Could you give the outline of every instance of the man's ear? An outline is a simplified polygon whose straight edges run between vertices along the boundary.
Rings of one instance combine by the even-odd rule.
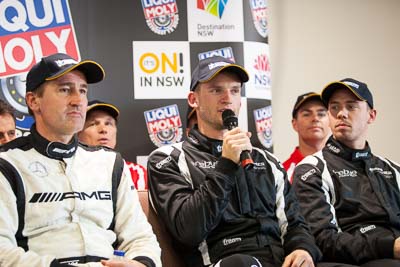
[[[33,92],[27,92],[25,98],[26,103],[29,108],[33,111],[38,112],[40,109],[40,100],[38,96],[38,95]]]
[[[297,120],[293,118],[292,121],[292,126],[295,131],[298,132],[297,121]]]
[[[377,111],[374,109],[369,109],[369,115],[368,124],[370,124],[374,122],[376,118],[377,115]]]
[[[192,91],[190,91],[188,95],[188,105],[193,108],[197,108],[198,106],[197,98],[196,94]]]

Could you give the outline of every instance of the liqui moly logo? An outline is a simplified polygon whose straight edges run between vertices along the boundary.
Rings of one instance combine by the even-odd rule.
[[[258,33],[264,38],[266,38],[268,34],[268,30],[267,25],[268,27],[267,20],[267,0],[249,0],[250,4],[250,7],[252,14],[254,25]]]
[[[259,140],[264,147],[268,149],[272,147],[272,108],[271,106],[267,106],[262,108],[254,110],[255,127],[257,132],[257,136]]]
[[[173,32],[177,27],[179,20],[178,8],[176,0],[142,0],[142,5],[146,22],[149,28],[155,33],[161,35],[165,35]]]
[[[28,113],[28,109],[25,102],[25,85],[26,75],[29,70],[35,63],[40,61],[42,57],[59,52],[66,53],[79,60],[80,56],[67,0],[2,0],[0,3],[0,87],[5,100],[16,110],[16,124],[17,136],[27,135],[34,120]]]
[[[179,113],[177,104],[173,105],[162,107],[144,112],[144,115],[150,139],[158,148],[164,145],[176,143],[181,141],[183,132],[181,119]]]
[[[200,60],[201,60],[215,56],[220,56],[229,59],[234,62],[235,62],[235,60],[232,48],[230,47],[226,47],[222,48],[210,51],[203,52],[198,54],[199,61]]]
[[[80,59],[80,57],[67,1],[63,0],[5,0],[0,2],[0,78],[17,75],[27,71],[44,56],[59,52],[67,53],[74,58]]]

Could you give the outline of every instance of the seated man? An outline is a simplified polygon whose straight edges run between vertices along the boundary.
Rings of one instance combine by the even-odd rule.
[[[115,266],[122,263],[107,259],[111,257],[115,248],[126,252],[127,260],[123,266],[140,267],[160,266],[160,248],[138,200],[138,196],[131,179],[125,175],[124,163],[120,155],[112,150],[101,148],[93,149],[79,144],[76,133],[82,129],[85,119],[87,104],[88,83],[100,82],[104,76],[104,70],[98,63],[89,60],[78,62],[66,54],[59,53],[45,57],[31,68],[27,76],[26,85],[26,103],[35,120],[29,136],[18,138],[4,145],[0,154],[0,267],[25,266],[36,267],[71,266],[102,266],[101,259],[106,266]]]
[[[9,142],[10,141],[14,140],[16,137],[16,129],[15,112],[13,108],[7,103],[4,101],[0,99],[0,145],[2,145]]]
[[[319,258],[320,254],[299,210],[294,194],[284,171],[275,157],[266,151],[252,147],[249,138],[250,134],[237,127],[231,130],[226,129],[221,118],[223,111],[230,109],[238,115],[241,104],[241,88],[243,83],[248,81],[249,77],[245,69],[227,59],[217,56],[200,61],[193,74],[187,103],[196,110],[197,124],[191,129],[187,140],[181,143],[158,148],[149,156],[148,165],[150,195],[155,209],[176,241],[179,250],[184,257],[188,266],[195,267],[212,265],[219,266],[283,266],[287,267],[294,266],[312,267]],[[254,168],[245,168],[240,165],[240,156],[245,150],[250,151],[254,164]]]
[[[329,119],[327,114],[327,110],[322,101],[319,94],[312,92],[299,95],[292,111],[292,123],[293,129],[298,133],[298,145],[288,159],[282,163],[287,172],[291,182],[292,182],[292,175],[295,167],[304,157],[315,153],[323,148],[331,133],[329,126]]]
[[[117,142],[117,128],[119,112],[118,108],[114,105],[97,100],[94,100],[89,102],[86,115],[86,119],[83,130],[78,133],[79,141],[91,146],[105,146],[114,149]],[[141,165],[125,161],[136,189],[141,190],[147,190],[147,170]]]
[[[293,184],[299,200],[302,212],[308,222],[325,259],[364,266],[400,266],[400,192],[399,188],[400,174],[400,167],[396,164],[373,154],[367,140],[368,125],[375,121],[376,115],[372,95],[366,84],[353,79],[348,78],[327,85],[322,92],[322,100],[328,108],[330,124],[333,135],[327,142],[322,151],[307,157],[295,168]]]

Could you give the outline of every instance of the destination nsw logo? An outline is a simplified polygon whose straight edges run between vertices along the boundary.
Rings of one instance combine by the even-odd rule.
[[[226,3],[227,5],[228,0],[197,0],[197,8],[203,10],[204,10],[211,14],[220,18],[221,18],[225,9]]]

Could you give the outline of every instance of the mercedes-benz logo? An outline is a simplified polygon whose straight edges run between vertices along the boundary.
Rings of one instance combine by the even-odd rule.
[[[37,161],[34,161],[36,162],[32,162],[29,166],[29,170],[30,168],[31,172],[40,177],[44,177],[48,176],[48,173],[46,167],[41,163]]]

